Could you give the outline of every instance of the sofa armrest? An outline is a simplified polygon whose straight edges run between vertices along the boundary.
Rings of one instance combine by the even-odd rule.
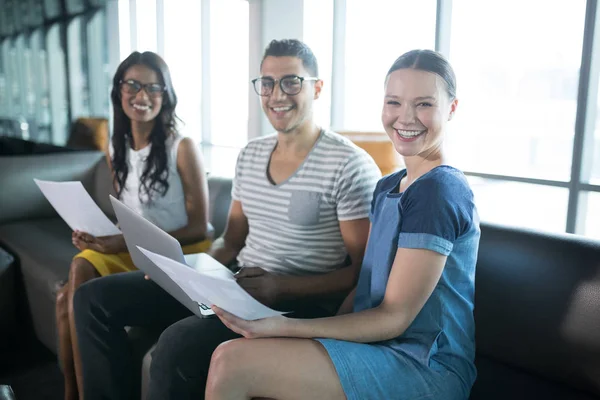
[[[15,400],[16,398],[13,391],[10,386],[4,385],[0,385],[0,400]]]
[[[6,344],[11,342],[9,340],[16,331],[16,321],[15,276],[15,261],[13,256],[0,247],[0,319],[2,326],[0,330],[0,349]]]
[[[99,151],[70,152],[38,155],[12,156],[0,156],[0,189],[0,210],[0,224],[26,219],[44,218],[56,216],[56,212],[45,198],[33,180],[35,178],[44,180],[65,181],[81,181],[91,195],[95,195],[93,185],[96,166],[99,160],[104,157],[104,153]]]

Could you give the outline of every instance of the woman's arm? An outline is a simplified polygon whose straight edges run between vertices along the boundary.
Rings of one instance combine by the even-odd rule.
[[[378,307],[360,312],[319,319],[291,319],[283,317],[270,318],[254,321],[246,321],[238,318],[217,308],[217,314],[229,328],[249,338],[266,337],[331,338],[366,343],[387,340],[400,336],[410,325],[432,293],[441,276],[447,257],[430,250],[418,249],[398,248],[388,282],[384,299]]]
[[[201,157],[197,150],[195,145],[190,138],[185,138],[180,141],[177,153],[177,168],[182,182],[184,194],[186,211],[188,219],[188,223],[183,227],[174,231],[169,233],[179,241],[183,245],[200,241],[207,238],[208,222],[208,188],[205,171]]]
[[[202,161],[195,148],[193,141],[185,137],[180,143],[177,153],[177,168],[182,182],[188,223],[184,227],[169,233],[183,245],[203,240],[207,237],[208,207],[208,188]],[[128,251],[123,235],[118,235],[102,237],[95,237],[85,232],[75,231],[72,235],[72,243],[80,250],[90,249],[107,254],[111,254]],[[114,172],[109,155],[106,159],[114,183]]]
[[[122,234],[102,237],[96,237],[86,232],[78,231],[74,231],[72,234],[72,243],[78,250],[82,251],[88,249],[93,250],[105,254],[113,254],[127,251],[126,243]],[[114,172],[110,155],[108,149],[105,150],[105,160],[109,169],[112,182],[111,183],[112,187],[117,191],[116,184],[114,178]]]

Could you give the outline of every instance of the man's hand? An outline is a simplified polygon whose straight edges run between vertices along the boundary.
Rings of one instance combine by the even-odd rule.
[[[239,285],[247,291],[247,292],[264,305],[271,306],[275,305],[279,299],[281,284],[281,277],[277,275],[268,272],[258,267],[246,267],[236,274],[235,277]]]
[[[113,254],[124,251],[125,249],[124,239],[122,235],[117,235],[100,237],[96,237],[85,232],[77,231],[72,232],[72,244],[81,251],[89,249],[105,254]]]

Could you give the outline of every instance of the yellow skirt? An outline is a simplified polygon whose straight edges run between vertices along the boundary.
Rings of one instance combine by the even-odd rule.
[[[75,255],[73,259],[79,258],[83,258],[90,262],[101,276],[105,276],[117,273],[135,271],[137,270],[128,252],[112,254],[106,254],[100,253],[94,250],[87,249]],[[212,244],[212,240],[204,240],[204,241],[182,246],[183,254],[189,254],[201,253],[208,250]]]

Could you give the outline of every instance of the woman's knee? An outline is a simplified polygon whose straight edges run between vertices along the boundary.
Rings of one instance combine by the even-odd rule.
[[[90,262],[83,258],[75,258],[71,263],[69,274],[69,285],[76,288],[84,282],[99,276],[94,266]]]
[[[236,380],[240,374],[244,374],[243,370],[247,364],[244,360],[247,359],[249,347],[249,343],[248,339],[235,339],[223,343],[217,347],[213,353],[210,364],[209,379],[216,379],[221,382],[223,379],[230,380]]]
[[[68,309],[68,300],[69,294],[68,285],[64,285],[57,293],[56,298],[56,313],[59,318],[67,315]]]

